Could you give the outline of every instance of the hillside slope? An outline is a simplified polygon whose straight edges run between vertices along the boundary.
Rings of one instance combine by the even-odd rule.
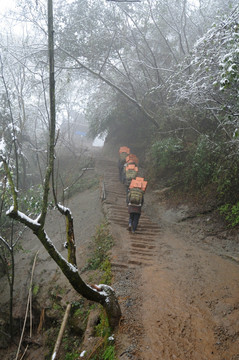
[[[111,225],[111,230],[115,240],[115,245],[112,251],[112,266],[114,270],[114,287],[118,293],[123,313],[123,317],[116,338],[117,351],[119,359],[150,360],[168,359],[197,360],[206,360],[217,359],[234,360],[239,358],[239,279],[238,246],[237,237],[229,237],[229,232],[220,228],[211,214],[196,216],[196,205],[192,210],[185,203],[172,208],[170,199],[160,196],[149,187],[146,192],[144,209],[136,235],[126,231],[128,218],[124,186],[119,182],[116,161],[102,159],[97,162],[104,171],[106,197],[104,208]]]

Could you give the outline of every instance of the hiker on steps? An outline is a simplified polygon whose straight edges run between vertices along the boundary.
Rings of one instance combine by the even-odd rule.
[[[138,225],[141,213],[141,209],[144,202],[144,198],[143,191],[139,188],[129,188],[126,201],[127,202],[129,217],[129,221],[128,230],[133,232],[131,233],[135,233],[136,230]]]
[[[130,149],[128,147],[124,146],[122,146],[121,148],[120,146],[119,153],[118,167],[119,171],[119,179],[123,184],[124,180],[124,164],[125,166],[127,156],[130,154]]]

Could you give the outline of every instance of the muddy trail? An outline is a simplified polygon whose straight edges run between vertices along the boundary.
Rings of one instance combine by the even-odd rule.
[[[103,178],[105,198],[104,203],[104,211],[108,219],[115,243],[111,253],[113,277],[113,285],[118,295],[123,314],[119,329],[115,335],[117,355],[120,360],[132,359],[137,360],[212,360],[239,360],[239,265],[236,253],[238,254],[238,242],[228,240],[226,232],[219,236],[211,218],[190,218],[190,212],[182,206],[176,209],[169,208],[167,202],[161,200],[148,188],[146,193],[144,205],[137,232],[133,234],[127,231],[128,218],[125,186],[119,182],[117,161],[97,158],[97,166]],[[186,214],[188,220],[182,221]]]

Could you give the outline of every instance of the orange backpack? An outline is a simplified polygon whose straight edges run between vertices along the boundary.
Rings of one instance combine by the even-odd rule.
[[[128,154],[130,154],[130,149],[128,147],[124,146],[122,146],[121,148],[120,146],[119,153],[120,153],[124,152]]]
[[[145,178],[139,177],[134,178],[136,179],[132,179],[130,186],[130,188],[139,188],[144,192],[146,191],[147,185],[148,182],[143,179]]]
[[[125,163],[126,161],[127,156],[130,154],[130,149],[128,147],[124,146],[122,147],[120,147],[119,152],[119,159],[120,163]]]
[[[133,164],[138,165],[139,161],[139,160],[136,155],[133,154],[129,154],[126,158],[126,162],[129,163],[135,163]]]

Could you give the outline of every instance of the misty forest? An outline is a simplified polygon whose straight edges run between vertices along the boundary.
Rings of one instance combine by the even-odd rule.
[[[239,358],[239,297],[238,275],[239,177],[239,8],[237,0],[20,0],[14,0],[14,6],[1,13],[0,42],[0,280],[0,353],[3,359],[70,359],[197,360],[235,360]],[[140,173],[148,182],[139,231],[134,237],[126,231],[128,215],[125,200],[125,189],[118,179],[118,149],[126,145],[138,156]],[[207,273],[197,288],[190,282],[194,275],[187,274],[186,256],[192,250],[195,260],[191,267],[202,273],[201,251],[205,251],[204,264],[215,264]],[[152,252],[159,259],[145,265],[143,260],[131,260],[129,248],[131,242],[134,249],[146,249],[145,258]],[[185,263],[180,265],[173,280],[166,269],[185,255]],[[173,260],[163,255],[162,243],[165,236],[165,246],[179,249]],[[187,207],[178,227],[169,218],[163,223],[169,209],[179,216]],[[207,245],[198,244],[197,236],[203,229],[213,237]],[[183,279],[188,276],[187,287],[182,279],[180,300],[175,301],[180,271]],[[212,285],[219,290],[215,298],[208,294]],[[87,244],[82,248],[78,241],[82,235]],[[226,277],[227,270],[232,275],[231,285]],[[156,269],[153,276],[149,271],[150,265]],[[141,284],[142,290],[136,289],[135,283]],[[172,324],[178,318],[178,329]],[[88,220],[80,220],[85,212]],[[156,314],[158,324],[153,331]],[[222,250],[218,255],[218,240]],[[219,262],[227,256],[225,265]],[[148,291],[142,296],[144,285]],[[120,213],[126,219],[121,223]],[[219,260],[211,259],[217,253]],[[151,239],[155,244],[145,244]],[[183,292],[188,299],[183,302]],[[92,229],[87,233],[90,221]],[[163,307],[164,302],[170,311]]]

